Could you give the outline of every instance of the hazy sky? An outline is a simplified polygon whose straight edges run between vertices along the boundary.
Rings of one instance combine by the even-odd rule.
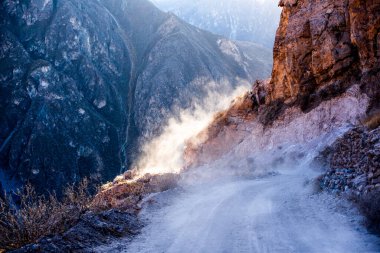
[[[248,3],[263,3],[268,2],[266,3],[271,3],[275,2],[276,5],[278,1],[276,0],[228,0],[228,1],[241,4]],[[206,1],[204,0],[152,0],[152,2],[159,3],[165,3],[182,2],[201,2]],[[220,2],[220,0],[212,0],[214,2]],[[205,0],[208,1],[210,1],[211,0]]]
[[[279,23],[281,8],[278,7],[278,0],[152,0],[154,4],[164,11],[169,11],[174,13],[189,23],[201,28],[234,40],[244,40],[256,42],[270,48],[272,47],[276,31]]]

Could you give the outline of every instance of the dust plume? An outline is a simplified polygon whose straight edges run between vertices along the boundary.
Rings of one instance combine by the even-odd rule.
[[[200,102],[194,102],[190,109],[185,109],[180,112],[178,117],[173,117],[169,119],[163,129],[162,133],[157,137],[143,145],[143,153],[136,165],[138,177],[147,174],[179,173],[183,167],[184,163],[183,158],[183,154],[186,147],[186,142],[191,138],[196,136],[212,122],[215,113],[227,109],[235,98],[243,94],[248,90],[248,86],[240,86],[232,90],[232,89],[220,91],[211,90],[207,92],[207,96]]]

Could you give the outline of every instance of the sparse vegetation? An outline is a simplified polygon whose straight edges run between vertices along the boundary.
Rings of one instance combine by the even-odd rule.
[[[367,118],[364,119],[363,124],[364,125],[370,129],[375,129],[380,126],[380,110],[379,110],[375,112],[370,114]]]
[[[19,248],[27,244],[35,242],[42,237],[64,232],[69,228],[76,224],[81,215],[89,208],[91,201],[91,196],[88,190],[89,184],[87,178],[77,185],[71,185],[64,191],[64,196],[60,201],[54,193],[47,196],[39,196],[31,185],[27,185],[13,193],[6,195],[0,199],[0,252]]]

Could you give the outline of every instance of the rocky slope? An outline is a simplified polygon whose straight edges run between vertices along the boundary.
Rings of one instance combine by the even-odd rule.
[[[274,35],[278,26],[281,9],[277,5],[278,1],[266,0],[236,0],[232,1],[228,0],[184,0],[180,1],[172,0],[152,0],[156,5],[163,10],[172,12],[191,24],[201,28],[234,40],[251,41],[262,45],[268,48],[273,49]]]
[[[350,131],[340,138],[332,145],[322,152],[318,160],[323,161],[328,170],[326,174],[321,179],[321,187],[332,191],[336,193],[345,193],[348,195],[354,195],[358,196],[372,192],[380,192],[380,126],[376,129],[371,130],[361,126]]]
[[[380,53],[380,1],[331,1],[285,0],[279,2],[283,9],[274,47],[274,65],[271,79],[267,82],[257,82],[252,91],[239,100],[228,110],[217,116],[213,124],[195,139],[202,139],[201,144],[190,141],[185,155],[190,168],[222,159],[228,154],[238,154],[240,159],[266,150],[272,152],[273,156],[261,158],[269,160],[264,167],[273,168],[286,165],[288,159],[292,160],[300,158],[297,154],[275,157],[279,150],[290,149],[295,145],[307,143],[309,149],[308,154],[300,154],[301,156],[317,157],[317,167],[322,175],[318,183],[321,188],[356,199],[372,227],[378,231],[380,227],[378,198],[380,186],[379,159],[379,135]],[[254,166],[259,161],[262,170],[261,159],[246,160],[246,166]]]
[[[203,164],[219,158],[233,147],[242,146],[245,151],[244,143],[256,143],[250,150],[273,148],[287,142],[310,141],[329,132],[343,133],[354,126],[360,126],[357,130],[353,130],[345,135],[330,148],[331,156],[324,165],[332,169],[324,180],[323,185],[340,191],[349,189],[361,193],[367,192],[379,187],[378,182],[378,131],[363,126],[363,122],[376,129],[379,124],[380,65],[379,37],[380,39],[380,3],[376,1],[330,1],[284,0],[279,3],[283,8],[280,25],[277,32],[274,50],[274,65],[270,81],[256,82],[251,92],[239,100],[228,110],[218,115],[212,125],[196,138],[204,141],[201,145],[193,145],[190,140],[186,153],[189,166]],[[230,143],[228,147],[221,143]],[[326,157],[328,152],[321,154]]]
[[[158,132],[161,125],[176,107],[188,107],[193,97],[201,99],[209,87],[230,87],[267,75],[270,68],[269,54],[261,53],[260,60],[255,60],[254,51],[264,52],[262,48],[257,47],[246,50],[234,43],[196,28],[185,23],[172,14],[165,14],[146,1],[129,0],[119,1],[113,0],[91,1],[32,0],[20,1],[4,0],[0,6],[0,35],[1,39],[0,56],[0,146],[1,166],[7,175],[1,178],[5,186],[11,177],[17,182],[29,180],[41,190],[59,189],[68,182],[75,182],[84,177],[94,177],[106,180],[113,178],[129,164],[135,153],[139,136],[148,138]]]
[[[258,106],[253,103],[251,94],[247,94],[235,102],[231,109],[217,116],[214,122],[198,136],[193,139],[198,141],[190,140],[185,155],[188,167],[193,167],[209,163],[222,158],[227,154],[234,154],[244,161],[245,166],[252,167],[249,157],[266,152],[273,153],[273,156],[260,158],[269,160],[264,162],[268,168],[275,167],[285,162],[280,151],[298,145],[310,145],[309,156],[317,155],[321,149],[354,125],[359,124],[360,120],[366,113],[369,103],[369,98],[361,92],[357,84],[340,96],[327,101],[323,101],[319,106],[306,113],[296,106],[285,108],[280,107],[276,109],[276,117],[271,117],[273,108],[265,105]],[[270,121],[270,125],[263,124],[261,117],[266,117],[266,120]]]

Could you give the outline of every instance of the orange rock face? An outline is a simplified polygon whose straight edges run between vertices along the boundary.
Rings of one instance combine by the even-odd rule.
[[[324,0],[282,0],[279,5],[283,7],[280,25],[277,32],[274,48],[274,65],[266,103],[280,100],[290,103],[303,97],[306,106],[314,100],[327,98],[335,94],[340,94],[348,87],[355,83],[365,84],[365,89],[374,97],[378,96],[379,91],[380,69],[380,0],[342,0],[338,1]]]

